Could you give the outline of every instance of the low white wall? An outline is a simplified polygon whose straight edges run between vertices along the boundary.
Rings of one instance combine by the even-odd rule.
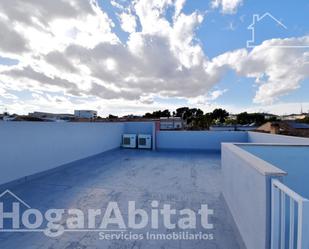
[[[1,171],[0,176],[0,184],[6,183],[26,176],[45,171],[64,164],[90,156],[119,147],[121,143],[121,136],[124,130],[124,123],[71,123],[39,122],[0,122],[0,158],[1,162],[0,167]]]
[[[271,177],[279,177],[285,174],[284,172],[232,144],[222,144],[221,162],[222,166],[223,182],[223,194],[244,242],[248,249],[268,249],[270,240],[270,181]]]
[[[251,143],[280,143],[297,144],[301,145],[302,144],[309,144],[309,138],[296,137],[292,136],[279,135],[271,134],[256,132],[248,132],[248,142]]]
[[[157,149],[182,149],[205,150],[221,150],[221,142],[237,142],[242,143],[247,142],[247,132],[221,131],[157,131]]]

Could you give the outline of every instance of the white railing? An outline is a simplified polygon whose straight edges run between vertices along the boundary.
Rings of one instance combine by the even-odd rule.
[[[309,201],[296,193],[290,189],[285,185],[276,179],[272,179],[271,184],[271,249],[309,249]]]

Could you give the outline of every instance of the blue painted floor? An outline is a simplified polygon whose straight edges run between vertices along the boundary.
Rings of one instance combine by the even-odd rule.
[[[50,208],[77,208],[85,211],[90,208],[97,209],[106,207],[109,201],[117,201],[121,209],[125,211],[128,201],[135,201],[138,207],[148,209],[152,200],[157,200],[162,204],[170,204],[178,209],[188,208],[197,210],[203,202],[215,211],[211,221],[214,225],[214,229],[206,232],[214,234],[214,240],[134,240],[100,240],[97,232],[67,232],[60,237],[50,238],[39,232],[31,233],[0,233],[0,249],[7,249],[93,249],[98,248],[121,249],[166,249],[170,248],[199,249],[243,249],[244,247],[229,211],[221,194],[220,154],[196,152],[158,152],[134,150],[115,150],[73,163],[57,172],[40,177],[10,189],[33,208],[44,211]],[[205,230],[199,225],[192,233],[205,232]],[[161,229],[159,233],[168,233],[169,231]],[[140,233],[146,233],[148,228],[144,228]]]

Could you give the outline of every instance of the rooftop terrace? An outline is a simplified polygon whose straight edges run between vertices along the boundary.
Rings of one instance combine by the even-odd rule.
[[[295,187],[295,180],[286,187],[285,183],[294,175],[298,177],[308,173],[306,166],[307,160],[302,149],[297,156],[302,160],[295,160],[295,154],[291,148],[302,144],[308,151],[309,139],[252,132],[222,131],[158,131],[154,122],[109,123],[62,123],[0,122],[0,170],[0,212],[3,204],[5,212],[11,212],[13,206],[7,189],[20,198],[19,202],[27,207],[16,214],[19,218],[32,208],[39,209],[43,214],[50,209],[79,209],[86,213],[85,222],[90,222],[86,212],[90,209],[100,209],[104,212],[108,204],[113,201],[119,205],[124,219],[128,221],[128,201],[136,201],[136,207],[146,210],[148,214],[152,211],[151,202],[157,200],[161,209],[164,204],[169,204],[179,212],[183,209],[193,210],[195,214],[206,203],[214,212],[210,217],[210,223],[215,226],[207,231],[200,220],[196,219],[197,226],[189,229],[191,233],[212,233],[214,238],[207,240],[154,240],[124,239],[100,240],[99,230],[75,229],[67,230],[59,237],[50,238],[43,233],[47,225],[45,220],[39,229],[11,230],[13,218],[0,218],[0,248],[15,249],[85,249],[104,248],[113,249],[166,248],[205,249],[309,249],[309,200],[300,195],[306,186]],[[122,137],[125,133],[152,134],[152,150],[128,149],[120,149]],[[186,231],[178,225],[175,229],[169,229],[162,225],[160,219],[159,229],[155,229],[155,234],[166,234]],[[147,233],[153,230],[150,226],[140,229],[125,229],[125,233]],[[260,146],[258,154],[241,147],[248,144]],[[65,225],[69,214],[65,214],[59,223],[53,225]],[[101,219],[97,219],[94,227],[100,229]],[[282,160],[289,166],[289,170],[280,166]],[[174,223],[180,218],[178,213],[171,218]],[[262,144],[269,146],[267,152]],[[301,168],[299,162],[305,162]],[[278,144],[283,147],[275,149]]]
[[[82,232],[78,233],[68,232],[58,238],[49,238],[41,233],[0,233],[0,249],[24,249],[28,248],[35,249],[50,249],[63,248],[67,249],[86,248],[109,248],[113,249],[120,248],[177,248],[240,249],[245,248],[222,195],[221,188],[220,153],[192,152],[161,152],[126,150],[118,149],[72,163],[51,174],[45,175],[14,187],[10,189],[33,208],[37,208],[43,212],[50,207],[57,208],[77,208],[83,210],[91,208],[104,208],[109,201],[117,201],[121,209],[125,209],[129,200],[134,200],[143,207],[147,208],[152,200],[168,203],[178,209],[189,208],[196,211],[201,203],[208,204],[215,212],[211,220],[214,224],[214,240],[201,240],[187,241],[183,240],[165,241],[154,241],[148,240],[136,241],[132,240],[128,241],[120,240],[107,241],[99,240],[98,232]],[[203,229],[198,226],[194,232],[197,233]]]

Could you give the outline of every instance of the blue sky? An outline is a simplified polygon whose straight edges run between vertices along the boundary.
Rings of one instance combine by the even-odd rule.
[[[207,1],[179,0],[138,0],[134,1],[116,0],[111,1],[99,0],[98,6],[78,0],[74,6],[67,4],[65,0],[56,0],[51,4],[38,8],[42,13],[28,13],[21,8],[19,14],[13,11],[12,2],[5,0],[0,6],[0,31],[6,32],[8,39],[0,42],[0,112],[5,109],[11,112],[25,113],[37,110],[56,112],[71,112],[76,108],[97,109],[101,115],[116,114],[139,113],[166,108],[174,109],[181,106],[196,106],[206,111],[220,106],[231,112],[250,111],[263,111],[281,114],[299,111],[302,104],[304,111],[309,110],[308,91],[309,63],[309,2],[304,0],[293,1],[263,0],[259,1],[247,0],[211,0]],[[247,48],[247,42],[252,36],[252,31],[247,28],[253,21],[253,14],[261,17],[266,13],[270,14],[255,24],[255,48]],[[21,18],[32,15],[37,20],[36,24]],[[23,1],[15,0],[17,4],[23,5]],[[37,1],[30,1],[34,8]]]

